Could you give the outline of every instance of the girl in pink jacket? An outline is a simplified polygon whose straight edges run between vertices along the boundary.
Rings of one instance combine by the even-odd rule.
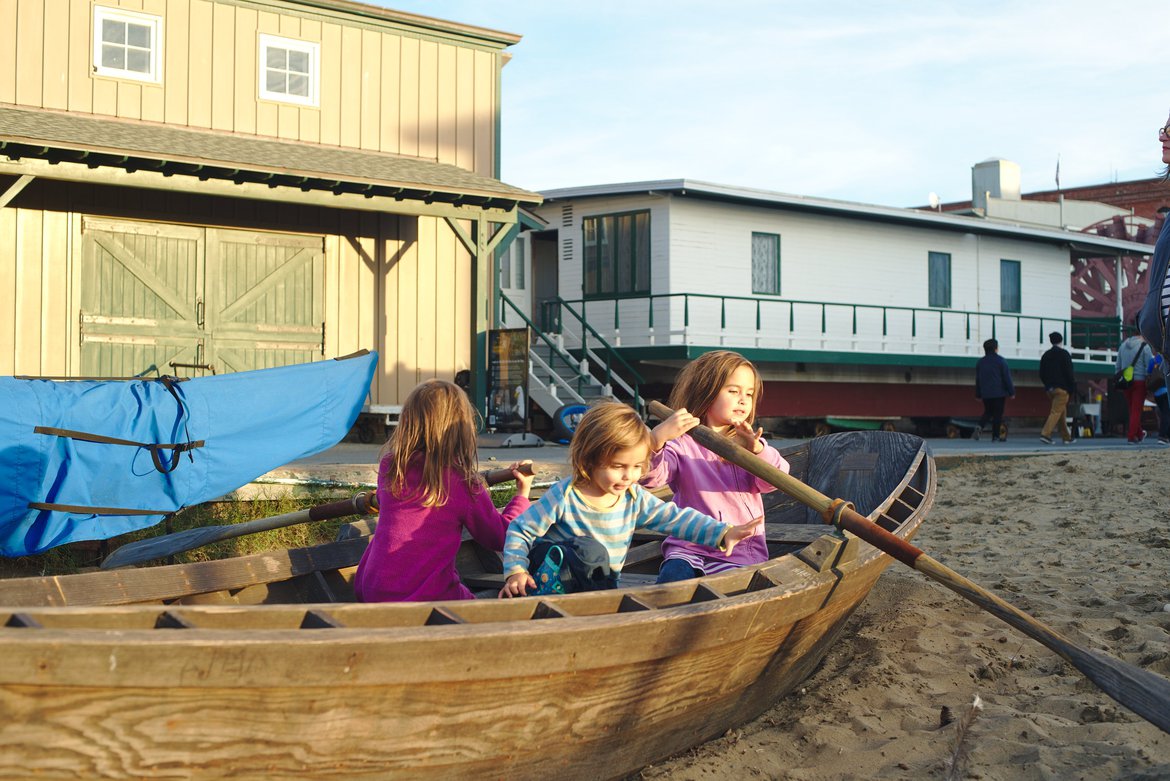
[[[511,466],[517,481],[517,494],[501,512],[494,507],[488,491],[477,472],[476,435],[472,408],[465,392],[453,383],[432,379],[417,386],[405,400],[396,429],[382,450],[378,479],[379,520],[372,539],[359,564],[354,583],[357,600],[367,602],[473,599],[473,595],[460,581],[454,564],[465,527],[479,543],[493,551],[501,551],[509,522],[528,508],[532,476],[518,472],[519,462]]]
[[[753,429],[756,407],[763,385],[753,364],[741,355],[730,351],[713,351],[700,356],[681,370],[669,399],[676,412],[653,429],[654,447],[649,470],[639,482],[650,489],[668,484],[674,493],[673,501],[681,507],[690,507],[727,524],[744,525],[764,514],[761,494],[775,490],[773,486],[703,448],[685,433],[701,423],[730,438],[771,465],[788,473],[789,465],[779,452],[762,440],[762,429]],[[657,582],[661,583],[681,580],[765,561],[769,558],[762,523],[753,536],[743,540],[730,554],[670,537],[661,544],[664,558]]]

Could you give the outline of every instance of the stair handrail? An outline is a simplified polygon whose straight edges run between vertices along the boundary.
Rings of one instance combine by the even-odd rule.
[[[566,301],[558,296],[544,303],[557,305],[556,324],[563,329],[561,311],[566,310],[582,325],[582,351],[600,365],[604,365],[606,373],[606,384],[611,385],[615,382],[633,398],[633,407],[641,412],[644,402],[639,393],[640,385],[645,384],[645,380],[640,374],[606,339],[579,313]],[[604,348],[605,354],[604,362],[589,346],[586,334],[592,334],[595,340]],[[633,379],[633,387],[621,376],[613,372],[612,362],[615,358]]]
[[[550,357],[554,362],[550,365],[545,365],[557,382],[571,392],[577,399],[581,398],[580,391],[583,385],[591,378],[580,371],[580,366],[572,357],[563,350],[543,331],[536,326],[513,301],[500,291],[499,296],[501,303],[512,309],[523,321],[529,329],[533,333],[550,348]],[[574,374],[577,380],[577,387],[576,392],[555,370],[555,361],[559,357]],[[499,317],[501,325],[506,325],[507,312],[505,306],[500,306]]]

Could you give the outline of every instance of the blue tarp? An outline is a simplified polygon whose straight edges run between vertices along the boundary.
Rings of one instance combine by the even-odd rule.
[[[35,554],[72,541],[104,539],[159,523],[168,513],[224,495],[272,469],[332,446],[344,437],[358,417],[369,388],[377,358],[375,352],[342,359],[169,382],[158,379],[115,381],[55,381],[0,377],[0,556]],[[127,444],[92,441],[101,438],[124,440]]]

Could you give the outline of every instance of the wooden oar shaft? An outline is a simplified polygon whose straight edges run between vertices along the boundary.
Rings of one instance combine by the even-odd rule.
[[[241,523],[194,528],[129,543],[118,548],[105,558],[100,565],[102,569],[113,569],[166,557],[221,541],[298,524],[377,512],[376,493],[364,492],[353,497],[289,513]],[[488,485],[494,485],[514,478],[509,467],[482,472],[481,476]],[[533,473],[531,464],[522,464],[519,471],[527,476]]]
[[[849,532],[946,587],[1044,645],[1072,664],[1109,696],[1166,732],[1170,734],[1170,681],[1156,674],[1091,649],[1083,648],[1044,624],[933,559],[921,550],[860,515],[848,503],[831,499],[745,450],[733,441],[700,424],[688,433],[693,439],[714,453],[737,465],[819,512],[827,522]],[[652,400],[647,407],[653,415],[664,420],[674,411]]]

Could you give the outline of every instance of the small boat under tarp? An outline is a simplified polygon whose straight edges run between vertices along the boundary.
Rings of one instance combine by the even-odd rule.
[[[180,509],[217,498],[290,461],[326,449],[342,439],[356,420],[368,391],[378,356],[367,350],[353,356],[298,365],[188,379],[170,377],[124,380],[59,380],[0,377],[0,556],[32,555],[66,543],[104,539],[153,525]]]
[[[761,714],[813,672],[892,558],[857,538],[826,526],[810,508],[779,492],[765,496],[769,562],[691,580],[653,586],[661,540],[638,535],[626,559],[621,589],[579,594],[453,602],[354,605],[351,581],[369,536],[353,536],[326,545],[190,564],[112,570],[64,576],[0,580],[0,713],[0,777],[77,778],[187,777],[384,779],[495,778],[605,779],[619,777],[718,735]],[[904,541],[914,536],[934,501],[937,475],[924,441],[899,433],[851,432],[823,437],[782,450],[795,476],[819,491],[854,501],[857,510]],[[457,562],[466,585],[493,593],[503,582],[500,556],[466,539]]]

